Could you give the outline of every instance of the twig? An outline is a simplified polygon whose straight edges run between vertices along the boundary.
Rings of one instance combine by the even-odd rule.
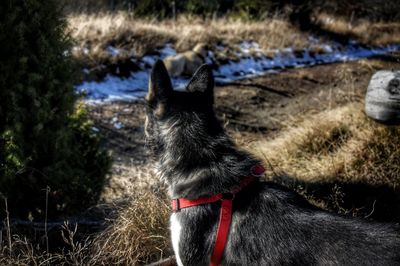
[[[45,225],[44,223],[45,231],[45,235],[46,247],[47,255],[49,255],[49,247],[48,230],[47,226],[48,212],[48,196],[50,189],[50,187],[48,186],[46,187],[46,191],[45,214]]]
[[[167,258],[150,264],[146,266],[172,266],[176,265],[176,260],[175,256],[171,256]]]
[[[314,83],[319,84],[323,83],[315,79],[308,77],[303,77],[304,80]]]
[[[74,219],[68,219],[61,221],[57,221],[51,222],[47,221],[47,230],[59,227],[62,227],[65,221],[67,221],[70,223],[76,223],[81,226],[89,226],[93,228],[94,227],[103,227],[105,223],[105,221],[101,220],[100,221],[90,220],[81,220],[73,218]],[[33,222],[26,220],[17,219],[13,219],[9,222],[14,226],[28,226],[32,227],[36,230],[41,231],[41,230],[45,231],[45,222]]]
[[[7,234],[9,245],[9,251],[10,257],[12,254],[12,247],[11,236],[10,219],[8,208],[7,198],[3,199],[5,200],[5,206],[6,216],[7,230]]]
[[[231,82],[216,82],[216,85],[219,86],[233,86],[248,87],[252,87],[256,88],[273,93],[277,94],[281,96],[287,97],[291,97],[293,96],[288,93],[283,91],[280,91],[260,84],[249,83]]]
[[[368,218],[374,213],[375,209],[376,200],[374,200],[372,208],[372,211],[366,216],[363,218]]]
[[[3,245],[2,247],[3,241],[3,232],[1,227],[0,232],[0,253],[3,249]]]

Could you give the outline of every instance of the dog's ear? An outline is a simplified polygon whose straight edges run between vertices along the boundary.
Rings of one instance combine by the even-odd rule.
[[[150,102],[162,103],[166,103],[171,94],[173,90],[170,78],[168,73],[164,64],[161,60],[157,60],[154,65],[151,72],[149,81],[148,92],[146,96],[146,100]]]
[[[207,94],[209,97],[213,98],[214,80],[213,74],[212,71],[211,66],[207,64],[204,64],[196,71],[186,88],[187,91],[192,92],[199,92]]]

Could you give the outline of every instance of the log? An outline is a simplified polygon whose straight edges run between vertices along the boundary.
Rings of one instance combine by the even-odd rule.
[[[384,124],[391,125],[400,125],[400,71],[391,71],[385,70],[376,72],[372,77],[368,87],[365,102],[365,110],[367,115],[374,120]]]

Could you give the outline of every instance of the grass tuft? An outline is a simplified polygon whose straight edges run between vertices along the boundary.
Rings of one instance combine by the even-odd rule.
[[[100,261],[106,264],[131,265],[146,264],[166,257],[171,254],[168,225],[170,212],[166,195],[160,192],[145,191],[139,192],[132,196],[131,202],[127,207],[121,208],[119,217],[104,231],[99,234],[94,240],[93,251],[94,257],[90,260],[91,264],[96,264]]]
[[[351,103],[310,117],[296,127],[290,129],[274,139],[256,142],[251,146],[276,169],[296,177],[301,180],[314,182],[318,181],[331,182],[337,181],[344,182],[361,182],[372,185],[388,185],[394,188],[400,184],[400,134],[400,128],[383,126],[367,118],[363,111],[363,103]]]

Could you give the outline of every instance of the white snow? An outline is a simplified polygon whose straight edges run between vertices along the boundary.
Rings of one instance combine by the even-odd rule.
[[[138,71],[128,78],[122,78],[114,76],[108,75],[105,78],[105,79],[99,82],[94,81],[84,82],[76,87],[77,90],[85,92],[88,102],[96,103],[104,101],[134,100],[145,95],[147,86],[148,78],[148,71]]]
[[[162,59],[168,56],[172,56],[176,55],[176,51],[173,47],[172,44],[169,43],[167,44],[159,51],[161,55],[161,57]]]
[[[300,53],[295,53],[293,48],[289,47],[282,49],[273,51],[273,58],[265,56],[257,43],[252,41],[248,41],[238,44],[237,48],[241,59],[237,62],[232,62],[220,66],[214,73],[217,82],[228,82],[258,76],[288,68],[296,68],[330,63],[356,60],[371,57],[375,55],[383,55],[391,52],[400,50],[400,44],[372,48],[360,46],[355,42],[350,42],[345,46],[337,43],[327,44],[320,43],[318,39],[310,37],[311,49],[305,49]],[[175,55],[176,53],[171,44],[168,44],[158,51],[158,55],[149,55],[145,56],[138,62],[143,70],[138,71],[134,73],[128,78],[123,78],[107,75],[101,82],[91,81],[87,81],[75,87],[78,92],[82,91],[86,93],[86,98],[88,103],[97,103],[121,100],[126,101],[131,101],[145,96],[147,89],[150,67],[158,59],[162,59],[168,56]],[[189,80],[181,77],[172,80],[175,88],[182,89]],[[110,46],[108,47],[110,54],[119,54],[119,50]],[[209,63],[213,61],[214,54],[210,51],[206,60]],[[313,45],[317,46],[322,53],[312,53]],[[217,48],[221,49],[222,45]]]
[[[121,122],[117,122],[112,125],[117,129],[120,129],[124,127],[124,126]]]
[[[124,127],[123,123],[119,121],[117,117],[113,117],[110,122],[114,127],[114,128],[119,129],[123,128]]]
[[[106,49],[109,54],[113,56],[116,56],[120,54],[121,53],[121,49],[117,48],[114,47],[110,45],[110,47],[109,45]]]
[[[240,50],[243,54],[250,54],[252,52],[262,52],[262,51],[259,46],[259,44],[253,41],[242,41],[238,46]]]

